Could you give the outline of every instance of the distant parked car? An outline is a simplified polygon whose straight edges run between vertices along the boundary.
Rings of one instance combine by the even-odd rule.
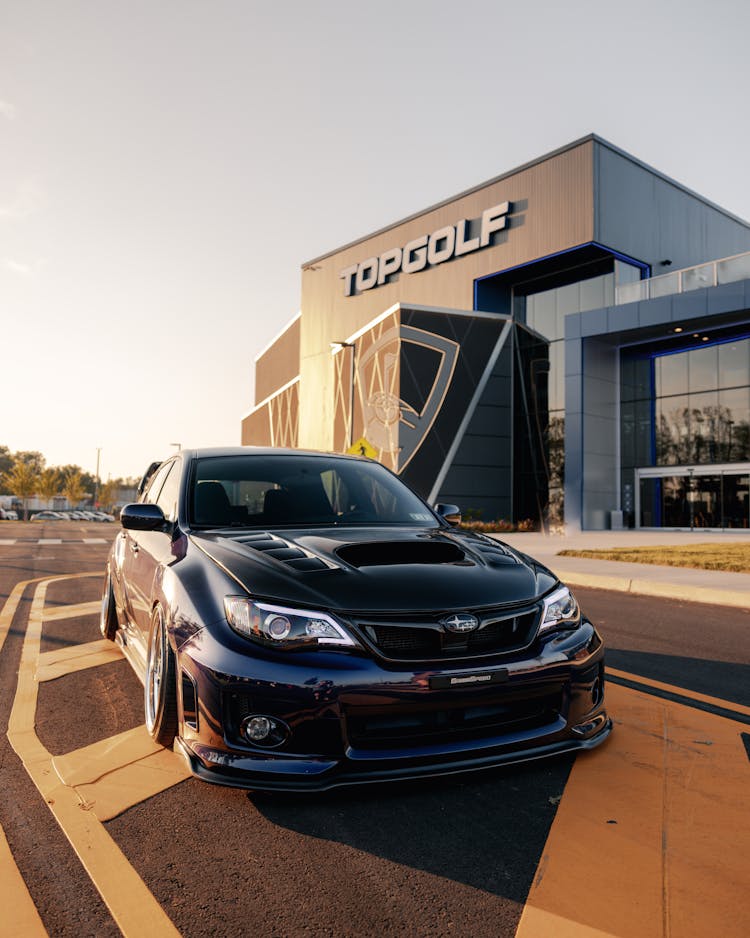
[[[16,511],[11,509],[7,509],[5,513],[6,520],[10,520],[17,521],[18,519],[18,515]]]
[[[43,510],[38,512],[31,517],[31,521],[55,521],[66,520],[60,512],[48,510]]]

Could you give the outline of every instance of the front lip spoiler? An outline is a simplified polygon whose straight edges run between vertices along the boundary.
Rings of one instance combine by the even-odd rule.
[[[266,791],[297,792],[322,792],[337,788],[452,775],[485,770],[504,765],[518,764],[557,755],[593,749],[605,741],[612,731],[613,725],[611,718],[607,717],[596,734],[586,739],[572,738],[519,751],[507,752],[456,761],[433,763],[421,766],[412,765],[365,771],[347,772],[331,777],[318,774],[295,775],[287,772],[282,777],[233,768],[208,768],[180,737],[175,742],[175,748],[185,759],[192,774],[203,781],[228,787]],[[339,762],[325,763],[324,773],[334,769]]]

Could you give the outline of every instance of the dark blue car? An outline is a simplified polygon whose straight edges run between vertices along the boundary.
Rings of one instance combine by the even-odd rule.
[[[546,568],[496,540],[454,527],[460,517],[455,506],[428,506],[381,464],[354,457],[267,449],[236,448],[183,451],[151,469],[142,482],[138,503],[126,506],[107,566],[101,617],[102,634],[118,642],[144,684],[146,725],[156,742],[182,752],[195,776],[220,784],[260,789],[321,790],[342,785],[461,772],[597,746],[612,730],[604,706],[603,642],[567,588]]]

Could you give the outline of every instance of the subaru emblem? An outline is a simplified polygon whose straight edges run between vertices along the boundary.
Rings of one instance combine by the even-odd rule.
[[[479,626],[479,622],[477,618],[470,614],[455,614],[439,621],[447,631],[458,633],[462,633],[474,631]]]

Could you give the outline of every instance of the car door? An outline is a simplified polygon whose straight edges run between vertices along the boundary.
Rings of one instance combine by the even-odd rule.
[[[158,545],[163,542],[169,543],[170,535],[160,532],[125,530],[125,546],[123,552],[123,577],[129,610],[128,639],[131,645],[135,644],[140,652],[145,656],[148,631],[153,603],[151,594],[155,567],[155,558],[160,552]],[[149,482],[139,501],[143,503],[156,504],[167,478],[175,472],[176,460],[171,460],[162,464]]]

